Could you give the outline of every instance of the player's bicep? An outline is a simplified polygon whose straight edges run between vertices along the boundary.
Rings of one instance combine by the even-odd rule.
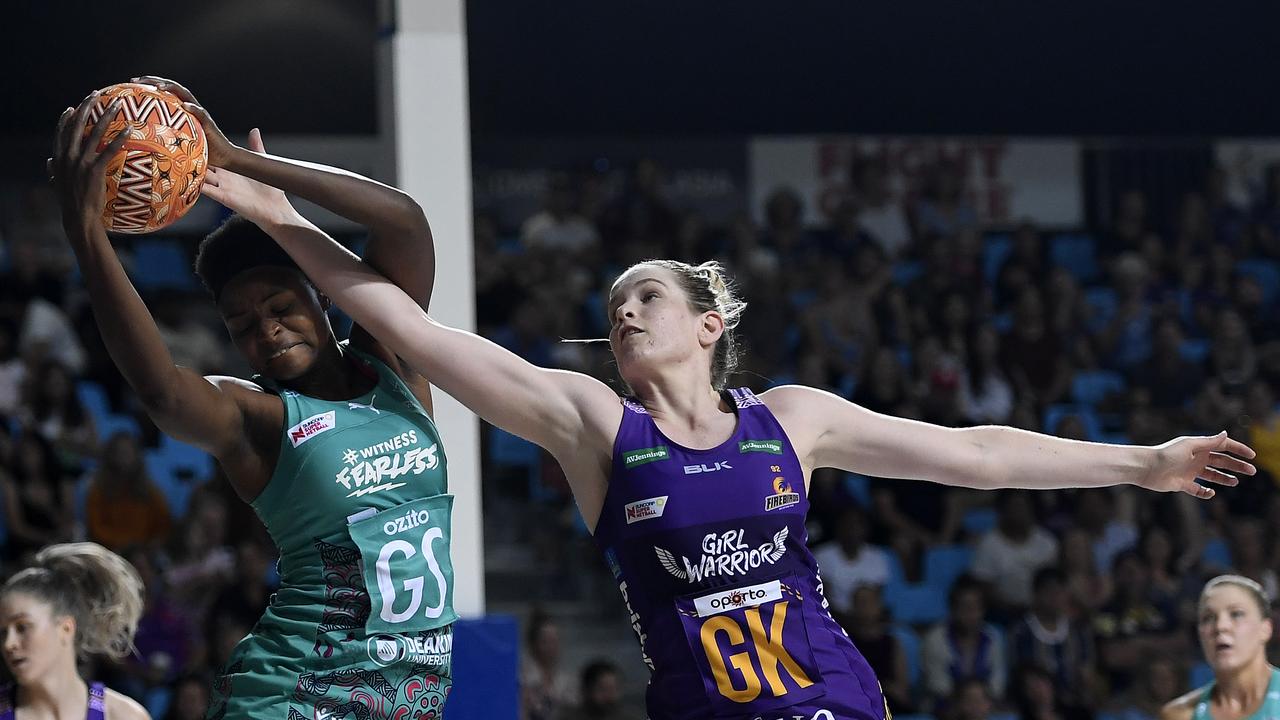
[[[251,392],[255,385],[239,379],[220,376],[205,377],[188,368],[178,367],[171,381],[172,385],[161,397],[141,399],[148,414],[160,430],[179,440],[189,443],[219,457],[226,449],[241,445],[245,436],[244,412],[239,396]]]
[[[798,430],[792,442],[810,467],[828,467],[879,477],[930,480],[938,480],[960,471],[972,471],[981,458],[976,446],[960,431],[923,422],[876,413],[828,392],[801,386],[787,386],[771,390],[764,395],[777,397],[770,405],[778,404],[789,421],[786,425],[790,434],[794,425]]]

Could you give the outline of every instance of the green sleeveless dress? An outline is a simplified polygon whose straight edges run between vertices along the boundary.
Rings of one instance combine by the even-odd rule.
[[[259,622],[237,646],[216,682],[207,718],[366,720],[439,717],[451,686],[452,602],[453,575],[449,549],[452,496],[448,495],[445,454],[433,422],[400,378],[376,358],[349,349],[378,382],[370,392],[353,400],[327,401],[280,390],[287,414],[277,467],[262,493],[252,504],[280,551],[280,586]]]
[[[1264,699],[1259,709],[1244,720],[1280,720],[1280,670],[1273,667]],[[1215,682],[1210,682],[1202,689],[1199,700],[1194,709],[1193,720],[1212,720],[1210,711],[1211,695]]]

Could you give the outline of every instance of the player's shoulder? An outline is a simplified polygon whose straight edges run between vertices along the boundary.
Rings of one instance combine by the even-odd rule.
[[[815,402],[820,402],[830,394],[809,386],[792,384],[775,386],[758,394],[758,398],[775,413],[781,410],[803,409]]]
[[[1205,691],[1206,687],[1200,687],[1170,701],[1161,708],[1158,720],[1190,720],[1194,715],[1195,709]]]
[[[133,699],[107,687],[105,691],[105,701],[106,707],[105,720],[152,720],[150,715],[143,706]]]

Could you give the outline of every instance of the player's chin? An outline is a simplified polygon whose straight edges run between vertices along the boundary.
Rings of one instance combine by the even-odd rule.
[[[260,366],[263,375],[277,382],[285,382],[294,380],[308,373],[314,367],[316,357],[306,346],[299,346],[287,355],[267,361]]]

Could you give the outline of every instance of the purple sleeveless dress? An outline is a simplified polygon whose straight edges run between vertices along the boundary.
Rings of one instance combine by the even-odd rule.
[[[89,685],[89,699],[86,720],[105,720],[105,687],[102,683],[94,682]],[[0,687],[0,720],[14,720],[15,716],[17,699],[17,686],[12,684],[6,684]]]
[[[684,449],[664,436],[641,405],[627,398],[614,449],[612,476],[594,536],[618,582],[651,675],[646,695],[649,720],[679,720],[713,717],[741,720],[884,720],[890,715],[873,671],[828,611],[816,562],[807,547],[805,521],[809,505],[799,461],[776,417],[749,389],[735,389],[724,395],[737,410],[737,428],[731,438],[713,450]]]

